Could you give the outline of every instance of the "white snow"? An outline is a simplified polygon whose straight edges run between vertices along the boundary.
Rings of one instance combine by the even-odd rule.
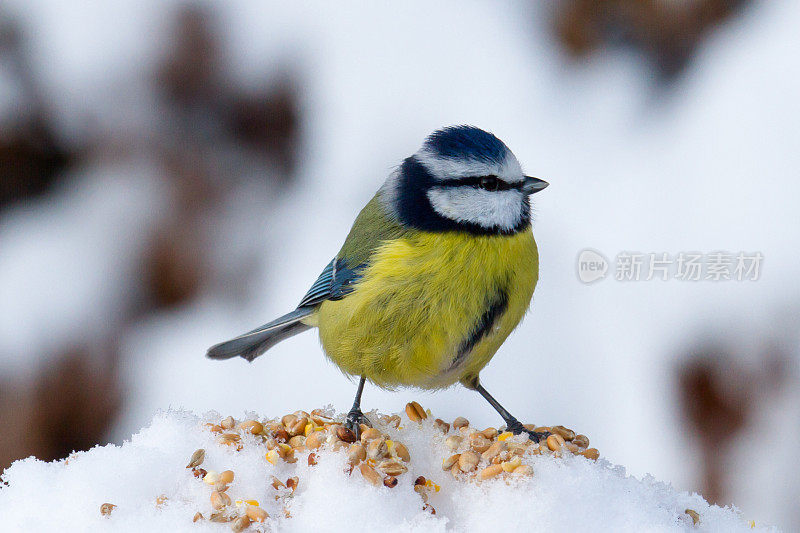
[[[150,425],[119,446],[112,444],[73,454],[68,460],[48,463],[32,458],[17,461],[1,476],[7,486],[0,485],[0,518],[3,531],[228,532],[231,525],[191,520],[198,511],[208,518],[212,511],[210,497],[213,487],[194,477],[185,467],[196,448],[207,450],[201,467],[210,471],[232,470],[236,477],[227,492],[232,500],[256,500],[271,517],[263,524],[252,524],[251,531],[521,531],[629,531],[633,532],[702,531],[710,532],[771,531],[763,526],[754,528],[736,509],[709,506],[699,495],[680,492],[650,477],[639,479],[626,475],[625,469],[601,459],[596,462],[568,453],[558,459],[548,455],[524,455],[523,462],[533,466],[533,477],[508,476],[482,481],[457,479],[441,469],[441,461],[452,453],[443,444],[445,436],[435,427],[431,416],[420,425],[404,416],[398,430],[377,423],[377,428],[408,447],[411,458],[409,471],[399,477],[395,488],[369,486],[356,469],[350,476],[345,472],[346,454],[326,447],[317,450],[318,465],[308,466],[307,452],[297,452],[298,462],[290,464],[280,461],[274,466],[265,460],[266,447],[259,437],[245,434],[241,452],[219,444],[204,423],[219,423],[221,417],[214,412],[199,417],[183,410],[158,413]],[[429,502],[437,512],[431,515],[412,486],[420,474],[440,487],[439,492],[429,491]],[[300,480],[295,494],[278,499],[270,483],[273,475],[282,480],[295,475]],[[105,518],[99,510],[105,502],[118,506]],[[697,527],[684,511],[689,508],[701,515]],[[167,498],[160,506],[155,503],[162,494]]]

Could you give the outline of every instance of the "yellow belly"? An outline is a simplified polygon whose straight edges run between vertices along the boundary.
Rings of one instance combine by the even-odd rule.
[[[319,328],[322,345],[328,357],[346,373],[363,376],[381,387],[412,386],[423,388],[442,388],[478,375],[527,311],[538,277],[538,252],[532,233],[528,230],[509,236],[479,236],[457,233],[422,233],[383,244],[351,294],[341,300],[323,302],[313,320]],[[502,289],[507,294],[507,305],[488,330],[468,352],[457,356],[491,304],[492,300]]]

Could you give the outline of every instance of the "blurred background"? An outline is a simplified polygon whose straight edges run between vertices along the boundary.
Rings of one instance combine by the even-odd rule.
[[[356,387],[323,357],[314,333],[292,338],[253,363],[206,361],[205,348],[292,309],[340,246],[354,217],[390,172],[436,128],[465,122],[493,131],[511,147],[527,171],[552,183],[535,201],[534,229],[541,253],[541,275],[531,312],[482,375],[482,382],[525,423],[563,424],[588,435],[602,455],[638,476],[649,474],[725,506],[735,502],[746,518],[800,531],[800,386],[798,382],[800,303],[795,252],[800,242],[800,132],[800,3],[790,0],[620,0],[377,2],[368,3],[120,0],[103,3],[7,0],[0,5],[0,421],[0,469],[21,457],[63,458],[72,450],[128,439],[160,409],[177,408],[241,415],[248,409],[269,416],[331,404],[341,411],[348,409]],[[576,257],[587,247],[613,258],[623,251],[670,253],[723,250],[764,254],[757,281],[603,281],[587,286],[577,278]],[[389,392],[367,387],[363,406],[390,412],[415,399],[446,420],[462,414],[483,427],[501,422],[486,403],[458,386],[435,395],[412,390]]]

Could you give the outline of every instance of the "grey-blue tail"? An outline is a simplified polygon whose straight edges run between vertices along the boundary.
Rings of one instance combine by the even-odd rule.
[[[223,342],[213,346],[207,351],[207,357],[212,359],[221,360],[239,356],[247,360],[252,361],[273,346],[285,339],[312,328],[300,321],[314,312],[314,307],[308,307],[301,307],[262,326],[228,341]]]

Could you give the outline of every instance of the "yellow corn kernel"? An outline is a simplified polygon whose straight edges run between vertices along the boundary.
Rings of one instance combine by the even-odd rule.
[[[513,433],[507,431],[502,433],[497,437],[498,439],[498,441],[504,441],[513,436]]]
[[[236,500],[236,503],[235,501],[237,507],[240,507],[244,505],[248,505],[257,507],[259,506],[259,502],[255,500]]]
[[[277,448],[271,450],[266,453],[266,460],[272,464],[277,465],[279,461],[280,457],[280,455]]]
[[[387,449],[387,450],[392,457],[396,457],[396,454],[394,442],[391,440],[387,439],[385,442]]]
[[[313,423],[307,423],[304,429],[304,436],[308,437],[309,434],[314,430],[314,426]]]
[[[441,488],[441,487],[433,482],[429,479],[426,479],[425,484],[426,488],[432,488],[435,492],[439,492]]]
[[[502,467],[505,472],[512,472],[521,465],[521,459],[518,455],[511,460],[503,462],[501,463]]]

